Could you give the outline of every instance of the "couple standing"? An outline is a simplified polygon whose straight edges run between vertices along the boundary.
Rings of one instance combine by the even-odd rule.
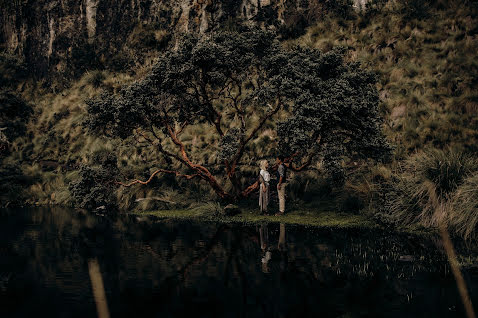
[[[260,187],[259,194],[259,205],[261,213],[265,215],[268,207],[270,194],[270,183],[271,179],[270,174],[268,170],[269,165],[267,160],[262,160],[260,163],[260,168],[261,168],[259,176]],[[277,162],[278,166],[277,171],[277,187],[279,202],[279,212],[275,215],[283,215],[285,212],[285,188],[287,184],[287,167],[284,162],[284,158],[281,154],[277,158]]]

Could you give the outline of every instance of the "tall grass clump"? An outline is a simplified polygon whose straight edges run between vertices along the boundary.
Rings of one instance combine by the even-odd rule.
[[[477,226],[478,222],[478,173],[475,173],[464,180],[463,184],[458,188],[452,199],[450,207],[448,220],[449,226],[453,228],[455,232],[466,238],[472,237]]]
[[[477,160],[469,155],[451,150],[428,150],[417,154],[408,159],[392,181],[391,191],[386,194],[386,203],[381,214],[387,219],[397,224],[406,225],[417,223],[426,227],[436,227],[443,222],[454,224],[454,228],[461,229],[461,225],[468,222],[468,215],[472,217],[473,213],[458,216],[460,209],[457,204],[457,213],[450,212],[452,204],[456,199],[458,194],[463,197],[469,196],[469,192],[460,191],[468,177],[478,169]],[[460,234],[467,233],[460,230]],[[437,206],[443,207],[437,210]],[[466,201],[472,199],[467,197]]]

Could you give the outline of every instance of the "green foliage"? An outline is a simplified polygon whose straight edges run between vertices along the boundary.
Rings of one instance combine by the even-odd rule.
[[[92,153],[90,160],[90,165],[84,165],[80,168],[78,178],[69,184],[69,189],[74,199],[79,207],[91,210],[101,208],[107,211],[113,211],[117,209],[117,202],[114,193],[116,187],[115,182],[116,176],[118,172],[117,167],[117,160],[115,155],[107,151],[102,150]]]
[[[324,165],[336,182],[341,183],[340,160],[343,156],[380,159],[388,156],[390,148],[383,136],[381,130],[382,121],[378,108],[378,95],[374,85],[376,81],[375,75],[361,68],[356,64],[348,64],[343,61],[344,50],[340,48],[332,50],[324,54],[317,50],[297,48],[296,55],[288,59],[288,65],[284,69],[284,76],[288,78],[282,85],[281,89],[290,99],[292,105],[292,116],[278,125],[278,133],[281,143],[279,144],[281,152],[288,155],[293,154],[304,154],[310,149],[323,153]]]
[[[346,193],[343,197],[342,201],[341,202],[340,210],[346,212],[350,213],[354,213],[356,214],[360,212],[360,210],[364,208],[364,203],[361,199],[360,197],[353,193]]]
[[[309,22],[303,12],[299,12],[295,14],[286,18],[284,23],[280,24],[278,28],[278,34],[282,37],[280,38],[286,40],[289,39],[294,39],[300,37],[306,33],[306,29],[309,25]]]
[[[375,87],[376,77],[355,63],[345,63],[343,49],[336,49],[324,54],[318,50],[299,47],[283,49],[273,33],[257,30],[241,32],[218,32],[199,38],[187,34],[181,41],[178,48],[160,56],[152,71],[147,76],[131,85],[123,88],[118,94],[105,93],[98,97],[87,101],[88,116],[84,124],[91,131],[125,139],[134,136],[138,129],[161,141],[159,152],[202,174],[218,189],[205,170],[174,154],[177,150],[165,148],[167,139],[181,149],[182,145],[179,135],[185,128],[209,125],[209,129],[218,134],[218,165],[227,159],[235,167],[247,151],[246,158],[258,158],[261,150],[246,146],[267,123],[273,127],[278,124],[279,149],[299,163],[311,157],[320,157],[330,163],[338,163],[343,156],[381,159],[389,153],[389,147],[381,132],[381,119],[378,112],[378,96]],[[288,115],[287,119],[278,123],[271,120],[276,113]],[[236,180],[230,180],[237,192],[240,186]],[[184,151],[198,146],[192,143],[185,147]],[[248,119],[254,116],[256,124]],[[255,130],[247,127],[256,125]]]
[[[107,66],[107,68],[113,71],[118,72],[124,72],[130,70],[134,64],[134,60],[133,57],[131,57],[129,53],[124,51],[122,51],[114,55],[106,62]]]
[[[381,13],[384,9],[386,4],[390,1],[388,0],[369,0],[371,1],[367,1],[365,5],[365,14],[368,15],[373,15]]]
[[[353,15],[353,1],[351,0],[323,0],[318,2],[324,3],[323,4],[323,8],[334,16],[339,18],[348,19],[352,17]]]
[[[220,151],[218,156],[218,160],[222,161],[227,160],[231,160],[238,150],[240,146],[241,141],[244,137],[244,131],[239,128],[230,128],[221,140],[219,144]]]
[[[136,52],[154,49],[162,49],[166,48],[168,44],[171,39],[171,34],[168,32],[160,29],[156,26],[152,24],[145,25],[139,24],[134,28],[129,37],[128,45]]]

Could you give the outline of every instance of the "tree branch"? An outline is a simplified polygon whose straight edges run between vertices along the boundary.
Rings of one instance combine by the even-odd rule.
[[[305,163],[298,167],[294,167],[291,160],[289,167],[292,171],[297,172],[303,171],[305,169],[311,164],[314,156],[315,155],[311,154],[308,157],[308,158]]]
[[[163,169],[158,169],[152,173],[148,180],[144,181],[143,181],[136,179],[131,182],[126,184],[121,182],[117,182],[115,183],[125,187],[129,187],[135,184],[140,184],[144,185],[150,183],[154,177],[156,175],[161,172],[166,173],[173,174],[177,176],[178,177],[183,177],[189,180],[196,177],[201,177],[200,174],[188,175],[179,173],[178,171],[167,170]]]
[[[234,174],[235,169],[243,154],[245,149],[245,147],[250,140],[255,136],[258,131],[262,128],[266,121],[279,111],[282,105],[280,98],[278,98],[275,105],[274,109],[269,112],[262,118],[257,126],[253,130],[246,139],[243,140],[233,160],[232,159],[231,170],[229,174],[230,175]]]
[[[174,129],[172,129],[170,125],[166,124],[167,129],[170,136],[174,144],[175,144],[179,147],[184,163],[194,170],[198,171],[202,178],[208,182],[218,195],[222,198],[229,198],[232,196],[225,191],[219,184],[215,178],[208,169],[201,165],[193,163],[189,158],[186,151],[184,144],[180,141]]]
[[[204,80],[204,72],[205,71],[201,70],[200,75],[200,94],[203,100],[209,111],[209,116],[208,120],[212,123],[213,123],[219,135],[222,137],[224,136],[224,132],[222,131],[221,124],[222,114],[219,112],[214,108],[207,92],[206,83]],[[199,99],[197,101],[201,102]]]
[[[245,189],[241,192],[241,197],[247,197],[253,192],[259,188],[259,181],[257,181]]]

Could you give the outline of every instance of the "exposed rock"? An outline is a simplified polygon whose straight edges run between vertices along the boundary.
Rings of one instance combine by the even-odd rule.
[[[393,120],[398,118],[403,117],[405,116],[406,112],[407,109],[405,105],[401,105],[396,107],[395,106],[392,110],[392,114],[391,112],[390,118]]]
[[[385,90],[381,90],[379,93],[380,100],[385,101],[389,98],[389,91],[384,89]]]
[[[25,58],[26,63],[36,76],[42,77],[59,73],[63,75],[80,75],[83,70],[73,71],[78,68],[96,68],[115,59],[128,55],[123,52],[128,46],[131,33],[145,37],[145,32],[133,32],[139,27],[153,33],[162,31],[171,33],[173,41],[169,44],[174,45],[174,35],[184,32],[202,33],[229,25],[240,23],[249,25],[256,24],[276,28],[282,23],[289,27],[294,28],[298,18],[307,20],[307,24],[312,24],[319,16],[310,12],[323,9],[311,0],[113,0],[109,1],[89,0],[39,0],[37,1],[5,1],[0,10],[0,47]],[[138,50],[133,48],[129,54],[136,55]],[[149,41],[136,41],[142,43]],[[81,65],[88,63],[92,65]]]
[[[229,216],[233,216],[241,213],[241,212],[240,208],[237,205],[229,204],[227,206],[226,205],[222,211],[221,211],[223,215]]]

